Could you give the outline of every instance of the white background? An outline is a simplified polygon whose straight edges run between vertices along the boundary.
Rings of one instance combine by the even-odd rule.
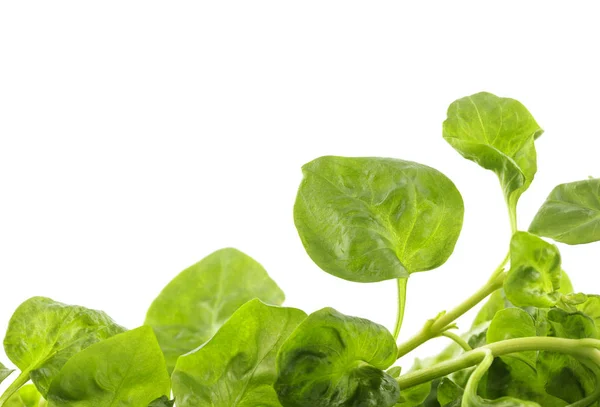
[[[327,305],[392,327],[396,310],[394,282],[361,285],[344,281],[320,271],[306,255],[293,225],[292,208],[304,163],[322,155],[389,156],[427,163],[448,175],[462,192],[466,206],[465,225],[454,254],[439,270],[414,275],[409,282],[408,308],[402,337],[415,332],[424,320],[455,304],[483,284],[507,250],[509,226],[496,176],[461,158],[440,136],[446,108],[454,99],[483,90],[518,99],[526,105],[546,132],[537,142],[540,172],[520,203],[520,221],[523,229],[555,184],[600,175],[598,118],[600,114],[600,27],[594,2],[399,2],[308,1],[179,2],[4,2],[0,5],[0,324],[2,332],[14,308],[29,296],[40,295],[104,310],[128,328],[142,323],[148,305],[166,283],[180,271],[220,247],[235,246],[260,261],[287,294],[287,304],[310,312]],[[599,245],[563,247],[564,264],[579,291],[599,292]],[[444,346],[445,339],[434,340],[412,355],[424,356]],[[466,329],[471,322],[468,316],[458,324]]]

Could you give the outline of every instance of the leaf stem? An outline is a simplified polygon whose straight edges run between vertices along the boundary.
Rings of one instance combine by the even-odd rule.
[[[455,333],[449,331],[445,331],[440,335],[446,337],[452,340],[458,344],[462,349],[466,351],[470,351],[473,350],[471,347],[465,340]]]
[[[398,350],[398,359],[407,354],[432,338],[437,337],[443,332],[457,319],[495,291],[502,287],[504,280],[506,274],[502,271],[498,274],[497,270],[505,267],[503,262],[494,273],[492,277],[487,283],[468,298],[456,307],[448,312],[442,314],[438,317],[427,322],[420,332],[404,343],[399,345]]]
[[[15,393],[25,384],[29,381],[30,377],[30,370],[26,370],[21,372],[17,378],[7,387],[5,391],[0,398],[0,407],[2,407],[11,396]]]
[[[399,336],[401,327],[403,322],[405,311],[406,298],[407,288],[407,284],[408,278],[397,278],[398,299],[398,306],[396,324],[394,330],[394,338],[397,342]]]
[[[447,375],[460,370],[479,364],[490,351],[495,356],[501,356],[512,353],[527,351],[537,351],[541,350],[567,354],[579,358],[598,360],[597,350],[600,345],[600,341],[595,339],[571,339],[551,337],[526,337],[506,340],[489,344],[465,353],[452,360],[445,361],[428,368],[411,372],[401,376],[397,380],[401,389],[409,388]]]

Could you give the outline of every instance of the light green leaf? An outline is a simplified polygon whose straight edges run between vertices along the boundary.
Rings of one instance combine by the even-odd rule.
[[[390,375],[383,371],[396,361],[397,349],[393,336],[383,327],[368,320],[344,315],[331,308],[325,308],[310,315],[291,335],[280,350],[277,361],[279,375],[275,387],[282,405],[288,407],[389,407],[395,405],[399,397],[398,383]]]
[[[33,297],[19,306],[11,318],[4,341],[4,347],[7,355],[15,365],[21,369],[23,375],[30,374],[31,379],[45,397],[51,382],[63,366],[72,356],[91,345],[124,331],[124,328],[118,325],[103,312],[89,309],[79,306],[66,305],[44,297]]]
[[[432,386],[430,381],[405,389],[401,389],[400,397],[395,407],[414,407],[421,406],[430,394]],[[420,370],[424,367],[421,360],[417,359],[410,371]],[[392,374],[396,372],[391,370],[394,368],[388,370],[388,374],[389,374],[396,379],[400,376],[398,371],[398,375]]]
[[[326,156],[317,159],[303,166],[304,177],[300,186],[294,208],[294,220],[303,244],[313,261],[326,272],[348,280],[360,282],[371,282],[407,277],[410,273],[429,270],[441,266],[452,253],[462,226],[464,208],[460,193],[449,179],[437,170],[417,163],[387,158],[353,158]]]
[[[600,178],[559,185],[552,191],[534,218],[530,226],[529,231],[538,235],[550,238],[556,241],[573,245],[600,241]]]
[[[6,402],[2,407],[42,407],[46,405],[46,402],[35,386],[32,384],[28,384],[20,388],[18,392],[13,394]]]
[[[504,309],[497,312],[491,322],[487,332],[487,343],[491,343],[514,338],[532,337],[536,337],[536,328],[533,318],[525,311],[519,308],[512,307]],[[536,351],[514,353],[501,357],[504,358],[515,358],[524,362],[534,369],[536,365]]]
[[[9,376],[14,372],[14,369],[9,369],[5,367],[1,362],[0,364],[0,384]]]
[[[241,305],[254,298],[258,298],[269,304],[280,305],[284,300],[284,294],[259,263],[247,255],[235,249],[227,248],[215,252],[182,272],[169,283],[151,305],[148,311],[145,324],[153,327],[165,356],[169,370],[173,371],[178,357],[196,348],[206,342]]]
[[[464,157],[477,163],[484,168],[495,172],[499,178],[504,195],[513,217],[519,197],[530,185],[537,170],[536,155],[534,140],[541,135],[543,131],[526,108],[519,102],[513,99],[498,97],[490,93],[482,92],[457,100],[450,105],[443,127],[443,138]]]
[[[576,305],[576,309],[584,314],[588,317],[594,322],[596,329],[597,333],[600,333],[600,296],[596,295],[587,295],[585,301],[581,303]]]
[[[136,407],[145,406],[162,395],[170,394],[170,381],[163,355],[152,329],[148,327],[140,327],[105,340],[90,346],[68,360],[58,375],[51,384],[47,399],[52,407]]]
[[[510,246],[511,266],[504,283],[504,290],[509,301],[517,306],[522,306],[553,307],[561,296],[559,291],[562,275],[560,254],[557,247],[532,234],[525,232],[518,232],[513,235]]]
[[[200,348],[179,358],[173,374],[173,389],[178,407],[210,406],[215,407],[281,407],[273,387],[277,376],[275,360],[278,351],[285,340],[306,316],[305,312],[292,308],[285,308],[266,305],[256,298],[239,308],[211,339]]]

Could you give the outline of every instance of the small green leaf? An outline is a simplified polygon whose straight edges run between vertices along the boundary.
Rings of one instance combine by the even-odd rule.
[[[239,308],[211,339],[200,348],[179,358],[172,377],[174,394],[179,407],[211,406],[216,407],[249,407],[254,406],[281,407],[273,387],[277,376],[275,360],[278,351],[285,340],[306,316],[305,312],[292,308],[285,308],[266,305],[256,298]]]
[[[91,345],[122,332],[124,328],[118,325],[103,312],[76,306],[66,305],[44,297],[33,297],[20,305],[11,317],[4,341],[4,347],[7,355],[11,360],[21,371],[30,373],[31,379],[45,397],[50,384],[63,366],[72,356]]]
[[[482,92],[457,100],[450,105],[443,127],[443,138],[464,157],[477,163],[483,168],[494,171],[499,178],[509,209],[514,210],[519,197],[529,187],[537,171],[536,154],[534,142],[543,132],[528,110],[519,102],[513,99],[498,97],[490,93]]]
[[[170,394],[170,381],[163,355],[152,329],[148,327],[140,327],[105,340],[90,346],[69,359],[51,384],[47,399],[53,407],[112,407],[117,405],[121,407],[134,407],[145,406],[162,395]]]
[[[163,396],[151,402],[148,406],[149,407],[173,407],[175,402],[175,400],[170,400],[167,396]]]
[[[530,315],[522,309],[513,307],[504,309],[497,312],[491,322],[487,332],[487,343],[491,343],[514,338],[532,337],[536,337],[536,329],[534,321]],[[501,358],[515,358],[524,362],[534,369],[536,365],[536,351],[522,352],[510,354]]]
[[[447,260],[453,250],[462,226],[464,208],[460,193],[448,178],[433,168],[412,162],[386,158],[353,158],[326,156],[317,159],[303,166],[304,177],[300,186],[294,208],[294,220],[303,244],[313,261],[326,272],[348,280],[360,282],[371,282],[407,277],[410,273],[429,270],[440,266]]]
[[[556,241],[573,245],[600,241],[600,178],[581,181],[559,185],[552,191],[534,218],[530,226],[529,231],[538,235],[550,238]]]
[[[600,296],[596,295],[587,295],[585,301],[580,303],[576,305],[576,309],[584,314],[591,319],[594,323],[596,327],[596,331],[600,334]]]
[[[400,395],[397,381],[383,370],[389,367],[396,361],[397,349],[393,336],[383,327],[368,320],[344,315],[330,308],[325,308],[310,315],[291,335],[280,350],[277,361],[279,375],[275,387],[282,405],[286,407],[389,407],[395,405]]]
[[[3,407],[41,407],[46,405],[46,402],[35,386],[32,384],[28,384],[20,388],[18,392],[13,394],[6,402]]]
[[[14,372],[14,369],[9,369],[5,367],[1,362],[0,364],[0,384],[9,376]]]
[[[151,305],[148,311],[145,324],[153,327],[166,358],[169,371],[173,371],[178,357],[196,348],[206,342],[241,305],[254,298],[258,298],[269,304],[280,305],[284,300],[284,294],[259,263],[247,255],[235,249],[227,248],[215,252],[182,272],[169,283]]]
[[[444,407],[461,407],[462,398],[464,393],[463,389],[451,380],[447,378],[443,378],[440,382],[437,389],[437,396],[439,404]]]
[[[562,276],[561,263],[561,258],[557,247],[532,234],[525,232],[518,232],[513,235],[510,246],[511,266],[504,283],[504,290],[509,301],[517,306],[522,306],[553,307],[561,296],[559,291]]]

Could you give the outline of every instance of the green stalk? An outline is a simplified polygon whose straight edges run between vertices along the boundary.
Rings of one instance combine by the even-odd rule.
[[[28,382],[30,378],[30,374],[29,369],[20,373],[18,377],[10,384],[0,398],[0,407],[4,406],[7,400],[15,393],[24,385]]]
[[[407,284],[408,278],[397,278],[398,300],[398,306],[396,323],[394,331],[394,338],[397,342],[399,336],[404,317],[405,311],[406,298],[407,288]]]
[[[494,277],[472,295],[452,310],[443,314],[437,318],[428,322],[419,333],[398,347],[398,358],[402,357],[429,340],[439,336],[457,319],[490,295],[495,291],[501,288],[506,274],[503,272],[500,273],[494,272]],[[505,267],[503,263],[497,270]]]
[[[441,337],[442,336],[446,337],[452,340],[460,346],[463,350],[467,351],[471,351],[472,349],[470,345],[461,337],[455,333],[448,331],[441,333]]]
[[[600,346],[600,341],[593,339],[572,339],[549,337],[529,337],[523,338],[510,339],[490,344],[465,353],[452,360],[445,361],[428,368],[411,372],[401,376],[397,380],[401,389],[409,388],[447,375],[460,370],[479,364],[490,350],[495,357],[513,353],[528,351],[537,351],[541,350],[566,354],[579,358],[600,360],[597,353]]]

